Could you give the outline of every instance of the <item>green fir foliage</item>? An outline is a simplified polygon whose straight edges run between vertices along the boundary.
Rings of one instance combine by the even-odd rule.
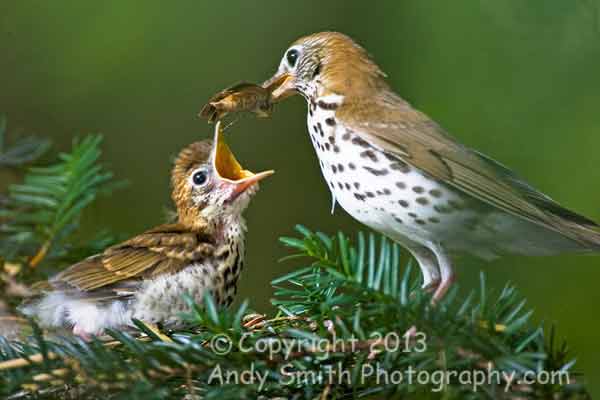
[[[100,393],[111,398],[166,398],[191,394],[207,399],[272,398],[356,398],[369,397],[463,399],[512,398],[587,398],[564,346],[556,347],[554,333],[545,334],[542,326],[533,325],[522,300],[513,287],[507,286],[498,294],[489,293],[482,274],[480,289],[462,298],[455,289],[441,304],[431,307],[430,296],[421,291],[410,267],[399,268],[399,247],[381,236],[359,234],[355,242],[342,233],[332,237],[299,226],[300,238],[281,238],[284,243],[305,259],[305,266],[274,281],[276,289],[273,301],[280,311],[271,317],[249,314],[247,301],[233,310],[218,310],[211,297],[207,296],[202,307],[191,303],[193,312],[186,315],[188,329],[162,333],[138,320],[136,333],[111,331],[112,340],[87,342],[72,338],[48,341],[37,329],[29,342],[0,342],[0,357],[5,360],[37,355],[34,363],[15,368],[0,369],[0,387],[4,395],[21,393],[22,397],[34,389],[39,396],[53,396],[66,391],[93,398]],[[506,393],[504,381],[483,383],[473,392],[473,383],[459,382],[458,374],[464,371],[496,371],[518,379],[535,373],[569,372],[570,384],[513,384]],[[392,381],[384,372],[411,370],[432,376],[430,384]],[[442,372],[456,372],[447,382],[441,383]],[[414,334],[403,335],[414,325]],[[242,378],[247,370],[253,374]]]
[[[43,268],[48,267],[47,273],[55,272],[56,267],[78,260],[104,248],[116,240],[107,231],[99,230],[95,237],[82,243],[76,234],[79,227],[82,211],[96,199],[99,194],[108,193],[117,185],[111,183],[112,173],[105,170],[99,161],[101,154],[100,146],[102,139],[102,135],[88,135],[81,140],[75,139],[70,152],[58,154],[56,162],[45,165],[24,167],[22,182],[10,184],[0,203],[0,260],[28,267],[19,269],[22,274],[32,275],[39,265]],[[32,137],[21,139],[7,149],[4,145],[5,120],[0,118],[0,166],[22,167],[37,158],[49,148],[49,142]]]

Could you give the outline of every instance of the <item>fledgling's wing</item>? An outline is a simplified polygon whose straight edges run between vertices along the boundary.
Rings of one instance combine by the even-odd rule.
[[[193,232],[179,224],[166,224],[155,228],[115,246],[110,247],[100,254],[92,256],[66,269],[58,274],[49,281],[52,287],[63,290],[73,289],[85,292],[95,291],[101,289],[111,289],[114,285],[126,287],[130,284],[135,284],[143,279],[174,273],[194,262],[200,262],[213,254],[214,247],[205,235],[200,232]]]

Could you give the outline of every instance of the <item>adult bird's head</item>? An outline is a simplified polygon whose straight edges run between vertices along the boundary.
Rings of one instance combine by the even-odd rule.
[[[173,189],[172,198],[176,206],[180,223],[190,227],[198,227],[217,222],[227,217],[237,217],[245,210],[252,196],[257,192],[257,182],[272,174],[272,170],[261,172],[256,174],[248,170],[242,168],[224,140],[220,121],[215,126],[214,139],[192,143],[181,151],[175,161],[171,177]]]
[[[300,93],[308,100],[327,95],[339,95],[345,98],[359,98],[370,95],[389,88],[385,80],[386,76],[372,60],[367,52],[349,37],[337,32],[321,32],[298,39],[285,51],[276,74],[262,85],[272,91],[271,101],[277,102],[295,94]]]

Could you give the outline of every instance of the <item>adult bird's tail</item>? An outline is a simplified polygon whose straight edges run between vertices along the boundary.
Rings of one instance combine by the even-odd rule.
[[[554,223],[557,231],[577,242],[580,246],[579,251],[588,252],[600,252],[600,225],[594,221],[586,217],[576,213],[561,206],[557,203],[547,198],[542,207],[545,213],[549,214]]]

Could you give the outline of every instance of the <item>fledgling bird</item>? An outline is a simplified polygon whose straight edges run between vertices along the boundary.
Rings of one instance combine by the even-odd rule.
[[[223,139],[221,124],[217,122],[214,139],[193,143],[181,151],[175,161],[171,177],[173,189],[172,198],[177,208],[178,222],[158,226],[69,267],[49,280],[41,297],[22,307],[23,313],[36,317],[44,327],[71,327],[74,333],[83,337],[101,334],[105,328],[121,328],[130,325],[132,317],[151,323],[177,324],[179,313],[189,311],[183,294],[191,296],[197,303],[201,303],[205,292],[209,291],[219,305],[229,305],[235,295],[237,281],[244,262],[245,224],[242,214],[257,189],[257,182],[274,172],[267,171],[256,174],[242,168]]]
[[[433,302],[441,300],[454,279],[451,254],[464,252],[488,259],[509,253],[527,255],[549,255],[565,252],[600,252],[600,228],[596,223],[563,207],[527,183],[506,167],[486,156],[459,143],[427,116],[414,108],[394,92],[385,80],[386,76],[364,49],[347,36],[336,32],[322,32],[300,38],[286,50],[275,75],[262,85],[272,90],[271,98],[274,103],[299,92],[308,102],[307,124],[310,136],[320,162],[322,172],[334,199],[353,217],[373,229],[383,233],[409,250],[420,265],[424,286],[433,290]]]
[[[270,91],[262,86],[246,82],[241,82],[221,91],[210,98],[207,104],[205,104],[199,114],[200,117],[206,118],[212,123],[223,118],[226,114],[234,112],[251,112],[260,118],[269,118],[272,112],[273,106],[270,100]]]

